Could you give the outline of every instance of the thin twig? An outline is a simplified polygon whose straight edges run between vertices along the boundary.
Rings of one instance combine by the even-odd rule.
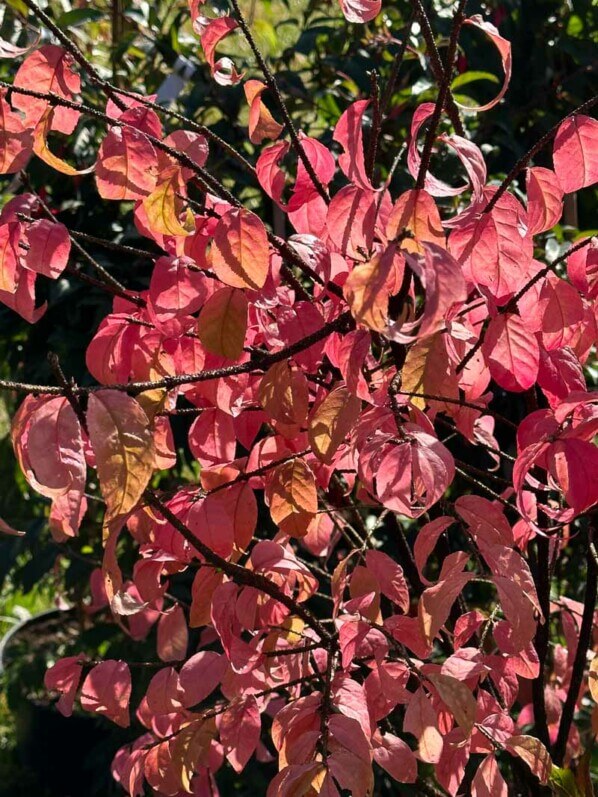
[[[453,67],[455,59],[459,35],[465,18],[464,10],[467,0],[460,0],[454,16],[444,69],[443,79],[440,83],[437,100],[429,124],[425,140],[415,188],[420,190],[424,188],[426,176],[428,171],[434,143],[439,123],[449,92]]]
[[[553,761],[558,766],[562,766],[568,739],[580,690],[582,684],[588,650],[591,645],[593,621],[598,594],[598,564],[595,560],[592,550],[593,546],[593,529],[590,528],[587,554],[586,558],[587,566],[586,585],[582,618],[576,652],[571,673],[571,677],[568,691],[563,708],[557,736],[553,750]]]
[[[275,78],[257,45],[246,20],[240,8],[237,0],[231,0],[237,21],[255,57],[262,72],[267,85],[273,93],[289,134],[293,148],[302,162],[314,186],[327,205],[331,201],[326,189],[318,177],[312,165],[302,144]]]

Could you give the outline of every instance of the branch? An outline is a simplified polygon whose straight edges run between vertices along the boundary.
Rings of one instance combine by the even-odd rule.
[[[578,643],[573,664],[570,685],[563,708],[556,741],[553,750],[553,761],[558,766],[562,766],[575,709],[583,679],[586,662],[587,652],[591,645],[594,616],[598,594],[598,563],[595,559],[594,536],[593,529],[590,528],[586,561],[587,565],[586,583],[584,605]]]
[[[444,80],[444,70],[436,44],[428,16],[421,0],[412,0],[414,11],[420,23],[422,34],[425,40],[430,60],[430,65],[436,81],[439,86]],[[459,110],[453,96],[452,91],[449,86],[447,93],[447,113],[458,135],[465,137],[465,131],[460,117]]]
[[[252,587],[268,595],[288,608],[292,613],[297,615],[319,635],[324,644],[331,645],[334,636],[301,604],[280,590],[278,586],[271,580],[240,565],[232,563],[215,553],[196,537],[190,529],[151,491],[146,491],[145,496],[148,504],[160,513],[208,563],[218,568],[236,584]]]
[[[88,75],[93,83],[100,88],[114,103],[120,110],[125,111],[127,108],[126,104],[115,94],[111,86],[103,79],[77,46],[53,21],[33,0],[22,0],[25,4],[33,13],[60,41],[69,53],[80,65]]]
[[[245,17],[242,13],[237,0],[230,0],[238,22],[262,72],[267,85],[273,93],[291,139],[292,145],[298,156],[301,160],[314,186],[327,205],[331,201],[326,189],[317,176],[298,135],[275,78],[267,64],[254,39]]]
[[[113,295],[117,295],[125,297],[133,303],[139,306],[145,306],[145,301],[140,297],[135,295],[130,292],[84,249],[75,237],[68,231],[69,237],[71,244],[79,253],[95,270],[101,277],[106,286],[110,288]],[[33,187],[27,174],[22,171],[21,176],[26,187],[36,198],[48,219],[54,223],[58,222],[51,210],[43,199]],[[18,217],[28,221],[35,221],[29,217],[26,217],[22,214],[18,213]]]
[[[392,68],[380,102],[380,107],[383,118],[388,112],[392,96],[405,55],[409,40],[409,38],[415,17],[415,12],[413,12],[409,21],[405,29],[404,35],[398,52],[394,60]]]
[[[22,95],[44,100],[55,106],[66,107],[89,115],[111,126],[134,129],[140,133],[158,149],[171,157],[179,163],[194,172],[201,189],[205,192],[211,191],[234,207],[239,208],[244,206],[230,191],[208,172],[197,164],[186,154],[167,145],[161,140],[144,131],[139,131],[130,124],[119,119],[114,120],[98,109],[85,104],[70,101],[51,93],[38,92],[31,89],[24,89],[0,80],[0,87],[5,88]],[[268,230],[267,235],[269,241],[283,257],[290,260],[313,279],[319,283],[324,284],[322,279],[313,270],[291,247]],[[326,285],[328,291],[342,297],[342,291],[337,284],[331,282]]]
[[[541,742],[549,749],[550,744],[544,691],[545,687],[545,666],[549,643],[550,591],[550,578],[549,559],[550,543],[548,538],[537,536],[537,564],[534,576],[540,606],[545,619],[543,624],[538,623],[534,643],[539,661],[539,673],[532,683],[532,697],[534,716],[534,722],[536,733]]]
[[[438,96],[426,135],[415,189],[420,190],[424,188],[426,175],[429,167],[433,146],[441,116],[450,90],[450,85],[453,67],[455,59],[459,34],[465,18],[464,10],[467,0],[460,0],[453,21],[444,70],[443,78],[440,83]]]
[[[545,277],[561,263],[565,261],[570,255],[588,245],[592,242],[593,238],[590,237],[582,240],[568,249],[568,250],[538,272],[511,298],[507,304],[497,310],[498,315],[516,311],[518,302],[537,282]],[[474,345],[467,353],[456,367],[456,373],[459,374],[473,358],[482,346],[487,332],[488,324],[485,323],[481,331],[480,336]]]
[[[577,114],[587,112],[598,103],[598,95],[597,95],[583,103],[565,116],[558,122],[545,134],[540,138],[538,142],[534,145],[516,162],[484,209],[483,213],[489,213],[493,208],[512,182],[527,165],[534,156],[555,137],[561,124],[567,119]]]
[[[147,390],[162,388],[170,389],[185,384],[190,384],[252,372],[255,369],[265,370],[271,365],[289,358],[303,351],[326,337],[333,332],[345,329],[351,322],[351,314],[347,311],[308,336],[276,352],[259,358],[259,362],[251,361],[218,369],[206,370],[197,373],[166,377],[160,380],[143,382],[136,382],[86,387],[78,386],[72,389],[75,396],[109,389],[127,392],[131,395],[136,395]],[[63,395],[65,391],[61,387],[23,383],[10,380],[0,380],[0,389],[34,394]]]
[[[370,75],[371,85],[372,109],[372,125],[367,150],[365,154],[365,166],[366,172],[371,182],[373,178],[378,142],[382,121],[382,114],[380,98],[380,92],[377,72],[373,70]]]

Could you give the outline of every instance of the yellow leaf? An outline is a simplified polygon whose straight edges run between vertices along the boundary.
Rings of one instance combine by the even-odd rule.
[[[192,722],[177,733],[171,745],[171,764],[185,792],[192,793],[190,785],[193,776],[200,766],[207,766],[209,762],[209,754],[212,743],[217,734],[215,721],[214,717],[206,720],[197,720]]]
[[[589,673],[588,677],[590,694],[595,702],[598,703],[598,655],[596,655],[590,664],[589,669]]]
[[[451,367],[442,333],[438,333],[415,342],[410,346],[402,371],[402,377],[401,390],[406,393],[439,395],[451,399],[459,400],[459,388],[458,381]],[[411,404],[423,409],[427,404],[451,414],[455,411],[455,405],[448,402],[435,401],[415,395],[410,397]]]
[[[402,377],[401,390],[409,393],[426,393],[426,388],[425,381],[428,356],[433,344],[433,338],[429,337],[415,343],[409,348],[402,371]],[[426,400],[420,397],[411,397],[410,402],[422,410],[426,404]]]
[[[349,275],[343,289],[344,296],[350,307],[352,315],[357,322],[375,331],[382,332],[387,328],[388,306],[391,284],[389,278],[391,272],[395,250],[393,246],[381,253],[375,254],[370,261],[355,267]]]
[[[124,392],[113,390],[102,390],[90,394],[87,415],[91,446],[94,452],[101,491],[106,503],[106,522],[126,514],[135,508],[145,489],[152,474],[155,454],[153,435],[147,415],[138,402]]]
[[[303,537],[307,532],[309,524],[317,512],[317,493],[314,475],[303,458],[297,458],[279,466],[272,471],[272,475],[266,486],[266,494],[269,502],[272,519],[283,533],[296,537]]]
[[[359,415],[361,407],[361,402],[359,398],[351,394],[346,387],[342,386],[331,391],[324,400],[312,413],[309,421],[308,432],[309,441],[314,452],[322,461],[328,464],[332,461],[337,450],[353,427]]]
[[[288,425],[303,425],[307,419],[309,396],[309,389],[305,374],[291,361],[285,360],[271,366],[261,380],[258,393],[260,403],[268,415],[277,422]]]
[[[153,192],[143,199],[143,204],[147,217],[148,223],[152,232],[163,235],[186,236],[192,231],[185,228],[178,219],[182,209],[182,201],[176,194],[181,192],[180,178],[180,170],[174,167],[161,174],[157,187]]]
[[[412,238],[407,237],[401,242],[401,247],[408,252],[417,253],[423,253],[422,242],[432,242],[445,247],[445,237],[438,209],[434,200],[425,190],[414,189],[404,192],[397,200],[389,216],[386,230],[388,238],[392,240],[397,238],[405,232],[411,233]]]
[[[70,176],[87,174],[94,170],[95,165],[82,170],[78,170],[57,156],[49,150],[47,142],[47,137],[50,132],[54,113],[54,108],[48,107],[39,120],[35,128],[33,135],[33,150],[36,155],[55,170]]]
[[[242,290],[226,287],[219,290],[208,299],[201,310],[198,322],[197,331],[202,344],[210,352],[236,361],[243,351],[247,326],[248,301]]]

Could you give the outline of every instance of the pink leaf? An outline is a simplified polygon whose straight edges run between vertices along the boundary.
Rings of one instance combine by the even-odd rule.
[[[177,604],[161,616],[158,622],[157,633],[157,649],[158,655],[162,660],[167,662],[174,661],[180,661],[184,659],[187,653],[188,641],[188,630],[184,612],[182,608]]]
[[[561,217],[563,208],[563,191],[559,180],[552,170],[541,167],[533,167],[526,170],[527,212],[528,227],[530,235],[534,235],[552,228],[557,224]]]
[[[205,408],[193,423],[189,431],[189,445],[193,455],[203,467],[209,467],[213,465],[232,461],[235,457],[236,443],[235,431],[232,417],[218,408]]]
[[[514,392],[521,392],[530,388],[535,382],[538,375],[540,355],[536,336],[527,329],[519,315],[510,313],[497,316],[491,321],[481,349],[487,361],[493,378],[504,389]]]
[[[365,171],[362,123],[364,114],[369,104],[370,100],[361,100],[351,104],[343,113],[336,124],[333,139],[343,147],[344,152],[339,157],[339,165],[346,176],[354,185],[360,188],[372,191],[373,187]],[[374,3],[378,9],[381,5]]]
[[[588,116],[577,114],[566,119],[560,126],[555,138],[553,154],[554,167],[561,186],[565,193],[570,193],[592,185],[598,180],[598,121]]]
[[[407,613],[409,609],[409,594],[407,585],[402,568],[387,555],[381,551],[372,550],[368,550],[366,554],[366,567],[373,574],[380,585],[381,592],[394,603],[401,608],[403,612]]]
[[[223,746],[226,757],[237,773],[241,772],[253,754],[259,740],[261,725],[260,713],[256,699],[250,695],[233,704],[223,713],[220,725],[220,740]]]
[[[213,651],[200,651],[188,659],[180,670],[180,684],[183,690],[182,703],[187,707],[192,707],[204,701],[220,683],[226,672],[228,665],[225,657]]]
[[[491,23],[485,20],[479,15],[475,15],[465,20],[464,24],[472,26],[483,32],[486,36],[495,46],[500,56],[504,74],[503,84],[499,93],[493,100],[483,105],[471,107],[469,106],[461,106],[470,111],[485,111],[494,107],[502,98],[506,92],[510,81],[512,70],[512,61],[511,46],[510,42],[500,35],[496,27]]]
[[[68,717],[72,714],[74,701],[79,684],[83,667],[79,662],[80,656],[74,656],[61,659],[46,671],[44,678],[44,684],[47,689],[59,692],[60,697],[56,705],[61,714]]]
[[[507,785],[499,770],[495,755],[492,754],[486,757],[480,765],[473,779],[471,789],[472,797],[508,797],[508,792]]]
[[[172,713],[181,709],[182,705],[182,690],[179,680],[179,676],[175,669],[171,667],[167,667],[159,670],[152,678],[146,691],[145,699],[148,710],[154,714],[162,715]]]
[[[377,16],[381,9],[381,0],[339,0],[342,12],[347,20],[354,23],[362,23],[369,22]]]
[[[63,225],[46,219],[42,219],[29,225],[26,232],[29,248],[25,256],[24,261],[27,268],[52,279],[59,277],[67,266],[71,247],[70,237],[67,228]]]
[[[131,677],[128,665],[124,661],[106,660],[94,666],[87,676],[83,684],[81,692],[81,705],[83,709],[106,716],[118,725],[125,728],[130,725],[129,710],[129,702],[131,694]]]
[[[373,756],[376,763],[380,766],[397,781],[403,783],[414,783],[417,778],[417,760],[413,752],[403,740],[391,733],[387,733],[383,736],[377,732],[373,738],[374,751]]]

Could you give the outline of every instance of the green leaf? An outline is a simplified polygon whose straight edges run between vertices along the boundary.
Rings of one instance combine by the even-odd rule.
[[[98,9],[90,8],[77,8],[61,14],[57,20],[57,25],[62,28],[77,27],[89,22],[96,22],[100,20],[104,17],[104,12]]]
[[[483,71],[467,71],[457,76],[451,83],[451,89],[456,89],[460,87],[476,81],[485,80],[495,83],[499,83],[499,80],[497,76],[491,73]]]
[[[570,769],[553,766],[549,779],[548,784],[556,795],[560,797],[586,797],[577,784],[573,773]]]

